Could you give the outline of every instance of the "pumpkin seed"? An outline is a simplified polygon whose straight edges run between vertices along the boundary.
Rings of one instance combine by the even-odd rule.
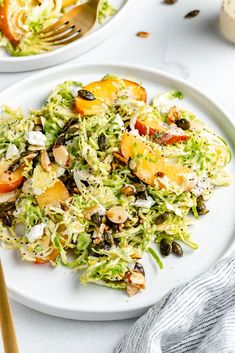
[[[189,130],[190,128],[190,123],[187,119],[181,118],[183,119],[176,120],[176,123],[177,127],[178,127],[184,130]]]
[[[139,271],[144,275],[145,275],[145,271],[143,265],[141,263],[137,262],[136,261],[134,268],[134,270]]]
[[[137,199],[143,200],[147,200],[148,194],[146,190],[142,191],[137,193],[138,196]]]
[[[105,134],[103,133],[101,133],[98,138],[98,144],[99,148],[101,151],[105,151],[107,149],[108,141],[108,140]]]
[[[69,120],[64,126],[61,132],[62,133],[66,132],[70,127],[78,123],[78,120],[73,118]]]
[[[192,11],[191,11],[184,16],[184,18],[188,19],[191,18],[196,17],[200,12],[200,10],[194,10]]]
[[[11,227],[12,224],[11,217],[7,214],[6,213],[2,219],[3,226],[4,225],[10,227]]]
[[[92,101],[96,99],[94,95],[90,91],[83,89],[82,89],[78,91],[78,96],[82,98],[83,99],[90,101]]]
[[[138,193],[142,192],[146,190],[146,186],[144,184],[136,183],[135,182],[134,186],[136,189],[137,193]]]
[[[199,215],[204,215],[208,213],[209,211],[206,207],[203,197],[203,196],[200,195],[197,199],[197,204],[196,208]]]
[[[172,251],[172,247],[171,242],[164,238],[162,240],[161,238],[160,245],[160,250],[162,254],[162,255],[166,256],[170,255],[170,254]]]
[[[122,187],[121,190],[122,193],[128,196],[134,195],[136,192],[136,190],[134,186],[132,185],[126,185]]]
[[[164,3],[168,5],[172,5],[176,3],[178,1],[176,0],[164,0]]]
[[[0,212],[3,211],[10,211],[14,209],[15,209],[15,202],[3,202],[5,203],[1,203],[0,206]]]
[[[156,218],[155,223],[157,225],[159,225],[165,222],[168,218],[170,214],[170,212],[166,212],[160,215]]]
[[[103,235],[104,237],[104,241],[110,245],[110,246],[114,245],[114,240],[112,234],[113,233],[109,231],[105,231]]]
[[[93,223],[99,226],[102,222],[102,220],[98,213],[93,213],[95,214],[92,214],[90,218]]]
[[[183,256],[183,250],[180,244],[174,241],[173,241],[171,245],[172,245],[172,253],[173,253],[178,256],[181,257]]]

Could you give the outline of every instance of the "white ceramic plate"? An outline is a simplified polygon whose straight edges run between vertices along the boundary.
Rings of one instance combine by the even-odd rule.
[[[235,213],[235,182],[232,186],[218,189],[208,204],[210,210],[209,214],[196,222],[192,232],[192,239],[199,244],[199,249],[194,252],[184,246],[185,253],[183,258],[177,258],[173,256],[164,259],[164,269],[160,271],[148,255],[143,259],[146,272],[147,289],[134,297],[128,298],[125,292],[111,289],[91,284],[85,286],[79,285],[79,274],[61,266],[54,269],[46,265],[40,266],[21,262],[14,252],[0,250],[0,254],[5,268],[7,282],[11,297],[19,302],[42,312],[62,317],[85,320],[114,320],[135,317],[143,313],[169,290],[201,273],[231,251],[234,247]],[[106,73],[116,74],[132,80],[141,81],[148,92],[150,98],[157,93],[174,89],[181,90],[186,97],[180,103],[193,112],[228,141],[234,155],[235,128],[226,113],[201,92],[191,85],[166,73],[145,68],[114,64],[91,64],[85,65],[63,66],[42,72],[15,85],[0,93],[0,104],[7,103],[16,107],[40,107],[50,92],[57,84],[69,79],[81,81],[85,83],[99,79]],[[230,172],[235,176],[235,163],[233,160],[229,167]]]
[[[19,72],[45,68],[62,63],[80,55],[98,45],[113,33],[114,30],[119,27],[127,14],[133,0],[109,0],[112,5],[117,9],[117,13],[112,17],[107,20],[101,25],[97,24],[90,34],[65,46],[43,54],[33,55],[31,56],[15,57],[10,56],[3,48],[0,48],[0,72]]]

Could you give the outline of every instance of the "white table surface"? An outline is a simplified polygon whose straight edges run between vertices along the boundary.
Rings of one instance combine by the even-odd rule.
[[[220,34],[218,26],[218,17],[220,6],[220,0],[178,0],[177,4],[170,6],[163,5],[160,0],[135,0],[129,21],[124,23],[122,27],[109,39],[97,48],[77,59],[72,62],[114,61],[148,65],[152,67],[169,71],[197,85],[226,108],[235,113],[234,85],[235,81],[235,46],[224,40]],[[19,340],[21,353],[111,353],[121,338],[135,320],[130,320],[111,322],[83,322],[54,318],[34,311],[16,303],[12,302],[16,328]],[[0,90],[34,73],[7,74],[0,74]],[[186,13],[197,8],[201,10],[198,17],[187,20],[182,18]],[[139,31],[147,31],[151,34],[149,38],[145,39],[134,36]]]

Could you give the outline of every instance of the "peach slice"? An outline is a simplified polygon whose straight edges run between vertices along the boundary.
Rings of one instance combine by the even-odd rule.
[[[183,134],[181,135],[172,134],[170,131],[168,133],[167,129],[160,125],[156,120],[150,119],[138,118],[136,122],[135,127],[139,132],[140,135],[150,135],[148,136],[154,135],[159,133],[163,133],[163,135],[157,138],[156,138],[155,142],[156,142],[163,145],[172,144],[188,140],[191,137]]]
[[[23,7],[20,0],[4,0],[2,7],[0,4],[0,29],[5,36],[14,44],[17,44],[20,40],[23,34],[22,30],[19,28],[17,23],[20,16],[23,16]]]
[[[78,95],[76,99],[76,111],[82,115],[89,115],[98,114],[102,112],[107,109],[107,108],[117,96],[117,92],[121,89],[123,89],[123,94],[127,94],[129,97],[137,100],[146,102],[147,96],[145,89],[135,82],[130,81],[128,80],[108,79],[90,83],[82,89],[91,92],[94,96],[95,100],[87,100],[83,98]]]
[[[3,172],[0,176],[0,193],[7,193],[12,191],[18,188],[23,183],[24,179],[23,172],[24,168],[21,164],[21,166],[13,172],[7,171]]]
[[[54,186],[48,189],[43,193],[42,194],[37,196],[36,198],[38,203],[41,208],[43,208],[47,206],[57,206],[62,202],[66,201],[70,196],[70,195],[66,187],[62,181],[58,180],[54,185]]]
[[[77,0],[63,0],[62,2],[62,6],[63,8],[74,5],[77,3]]]
[[[191,175],[191,179],[194,179],[194,173],[190,172],[192,171],[186,167],[175,164],[170,164],[159,152],[153,151],[151,147],[144,142],[139,139],[131,133],[125,132],[122,139],[121,144],[121,152],[123,156],[126,160],[133,160],[135,169],[133,172],[138,178],[150,186],[154,186],[156,184],[154,182],[157,176],[164,176],[168,177],[169,181],[178,184],[179,186],[183,186],[185,190],[189,190],[196,185],[193,183],[187,183],[187,175]],[[163,188],[163,184],[159,183],[159,188]],[[195,178],[196,181],[196,175]]]
[[[140,135],[150,135],[150,136],[161,132],[166,130],[155,120],[146,119],[142,118],[138,118],[136,122],[135,127],[139,132]]]

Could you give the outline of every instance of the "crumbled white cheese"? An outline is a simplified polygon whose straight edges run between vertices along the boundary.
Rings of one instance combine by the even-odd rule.
[[[86,181],[91,182],[100,183],[100,181],[99,177],[96,177],[90,173],[89,172],[88,170],[75,170],[74,173],[74,179],[77,186],[79,188],[81,184],[79,183],[82,181]]]
[[[25,181],[22,188],[22,192],[28,194],[32,194],[33,192],[32,182],[32,178],[29,178],[29,179]]]
[[[116,114],[114,121],[121,129],[122,130],[124,130],[124,123],[120,115],[118,114]]]
[[[33,242],[39,239],[43,236],[44,230],[46,226],[46,224],[42,223],[37,225],[36,225],[32,227],[30,231],[27,234],[26,232],[26,236],[29,242]]]
[[[97,212],[99,215],[100,216],[104,216],[106,214],[106,210],[104,206],[100,204],[98,206]]]
[[[8,149],[7,147],[6,158],[8,160],[10,160],[14,158],[15,159],[20,157],[20,155],[19,150],[15,144],[9,144]]]
[[[65,168],[64,168],[60,166],[59,165],[56,171],[56,174],[58,178],[62,176],[62,174],[63,176],[65,172]]]
[[[46,142],[46,137],[42,132],[38,131],[31,131],[25,134],[25,136],[26,140],[30,143],[29,144],[37,146],[45,146]]]
[[[197,197],[203,194],[206,190],[211,188],[211,184],[209,179],[206,174],[207,173],[203,173],[198,179],[198,181],[197,183],[191,191],[196,197]]]
[[[77,178],[81,181],[88,181],[92,175],[86,170],[77,170],[75,171],[74,172],[74,176],[75,174]]]
[[[135,130],[136,120],[137,122],[137,117],[138,117],[136,113],[130,120],[130,127],[131,131],[134,131]]]
[[[182,173],[184,174],[180,174],[178,175],[183,177],[183,182],[185,190],[191,190],[196,186],[198,181],[198,177],[197,177],[196,173]]]
[[[182,216],[182,212],[181,212],[180,208],[177,208],[179,207],[173,205],[168,202],[167,201],[166,206],[168,211],[172,211],[178,216]]]
[[[138,207],[149,208],[151,208],[154,204],[155,202],[151,196],[147,196],[147,199],[146,200],[138,199],[134,202],[134,205]]]

